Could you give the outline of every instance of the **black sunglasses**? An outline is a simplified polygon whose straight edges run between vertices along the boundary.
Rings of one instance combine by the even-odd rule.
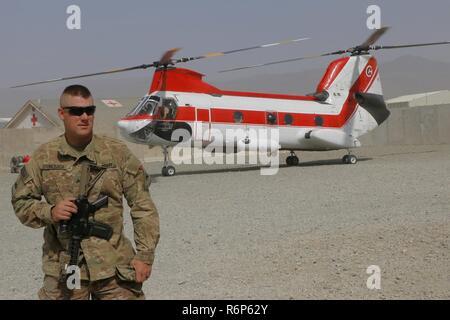
[[[97,106],[91,105],[93,106],[81,107],[71,107],[73,106],[66,107],[62,107],[64,110],[68,110],[68,113],[72,116],[81,116],[85,113],[89,116],[93,115],[95,113],[96,107]]]

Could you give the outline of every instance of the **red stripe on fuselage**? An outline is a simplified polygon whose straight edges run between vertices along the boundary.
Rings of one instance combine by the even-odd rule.
[[[209,116],[209,109],[203,109],[197,108],[197,116],[196,120],[199,121],[204,122],[208,122],[210,121]]]
[[[142,114],[144,115],[139,115],[127,116],[119,120],[131,121],[138,120],[152,120],[153,118],[153,116],[148,114]]]
[[[221,91],[221,94],[228,96],[253,97],[256,98],[281,99],[284,100],[290,100],[311,101],[316,101],[316,98],[315,98],[311,96],[301,96],[293,95],[279,94],[263,93],[251,92],[229,91]]]

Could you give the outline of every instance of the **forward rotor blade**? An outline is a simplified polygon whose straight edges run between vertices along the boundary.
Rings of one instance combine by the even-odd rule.
[[[178,59],[174,60],[173,63],[177,63],[186,62],[194,60],[209,58],[221,56],[234,53],[252,50],[256,49],[265,48],[281,45],[298,42],[310,39],[311,38],[299,38],[297,39],[285,40],[283,41],[272,43],[244,48],[236,49],[227,51],[219,52],[215,52],[207,53],[207,54],[195,57],[185,57]]]
[[[182,49],[180,48],[174,48],[165,52],[162,56],[159,62],[161,64],[159,65],[164,65],[171,64],[172,62],[172,58],[174,54],[180,50]]]
[[[291,43],[297,42],[309,39],[310,38],[300,38],[298,39],[288,40],[279,42],[239,49],[221,52],[209,53],[205,55],[196,57],[189,57],[172,60],[173,55],[181,49],[179,48],[174,48],[167,51],[163,54],[159,61],[157,61],[151,64],[145,64],[137,66],[126,68],[109,70],[107,71],[88,74],[79,75],[48,80],[19,85],[10,88],[17,88],[41,84],[81,78],[102,75],[123,72],[135,70],[140,69],[146,69],[152,67],[158,67],[166,65],[173,64],[206,58],[214,57],[239,52],[260,48],[264,48],[269,47]]]
[[[48,80],[19,85],[11,87],[12,88],[16,88],[30,86],[40,84],[49,83],[67,80],[75,79],[94,76],[123,72],[135,70],[140,69],[144,69],[155,66],[153,65],[155,64],[145,64],[141,65],[127,68],[118,69],[114,69],[107,71],[88,74],[66,77]]]

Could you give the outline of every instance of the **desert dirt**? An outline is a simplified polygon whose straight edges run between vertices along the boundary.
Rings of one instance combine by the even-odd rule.
[[[340,159],[345,152],[299,152],[300,163],[299,167],[281,167],[275,176],[262,176],[258,166],[180,165],[174,178],[160,176],[161,162],[146,163],[146,167],[152,178],[150,192],[160,214],[161,234],[151,278],[143,285],[147,299],[450,299],[450,190],[450,145],[430,145],[425,146],[397,146],[362,148],[355,151],[359,158],[357,165],[343,165]],[[37,299],[36,294],[42,283],[41,259],[42,229],[33,229],[23,226],[15,216],[10,203],[10,189],[18,175],[0,172],[0,211],[1,258],[0,299]],[[367,289],[368,266],[379,266],[381,289]],[[132,240],[132,226],[127,207],[126,234]],[[284,163],[285,154],[279,159]]]

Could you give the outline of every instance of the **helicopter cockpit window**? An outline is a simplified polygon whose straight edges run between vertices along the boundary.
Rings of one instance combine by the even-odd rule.
[[[150,95],[150,99],[154,100],[155,101],[160,102],[160,98],[161,97],[152,95],[151,97]]]
[[[152,113],[155,106],[156,106],[156,102],[151,100],[148,100],[142,107],[139,111],[138,114],[139,115],[151,114]]]
[[[161,119],[166,120],[172,120],[176,118],[177,105],[174,99],[169,98],[167,99],[163,99],[162,104],[155,111],[155,113],[159,113]]]
[[[127,115],[127,116],[131,116],[136,114],[137,111],[141,106],[148,98],[149,97],[145,96],[141,98],[138,103]]]
[[[138,104],[128,115],[130,116],[139,115],[152,114],[156,106],[157,102],[154,98],[157,96],[146,97],[148,96],[142,98]]]

